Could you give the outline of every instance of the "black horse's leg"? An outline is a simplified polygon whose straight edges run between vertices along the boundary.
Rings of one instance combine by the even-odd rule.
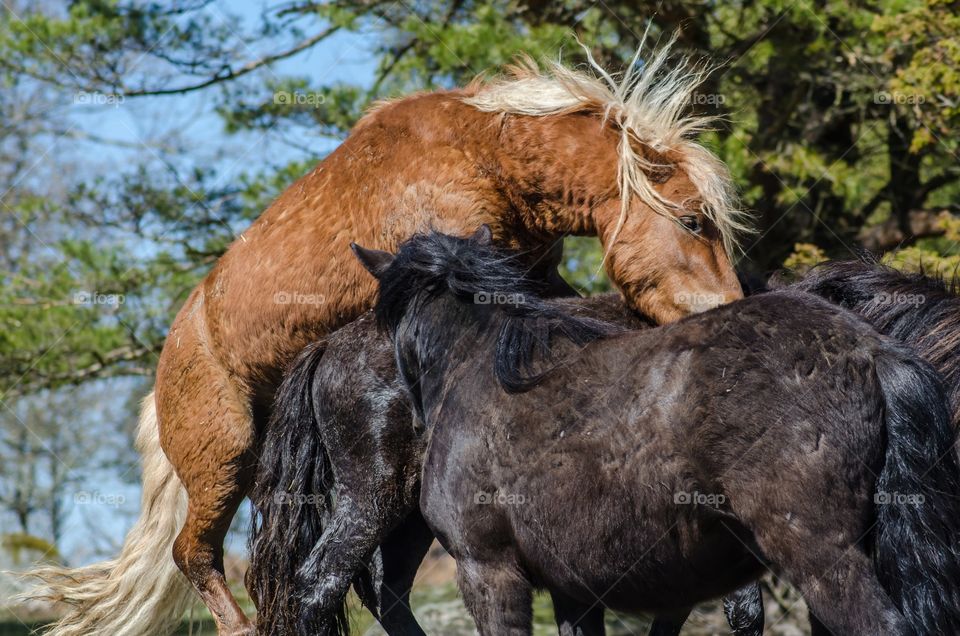
[[[433,534],[418,510],[414,510],[386,539],[380,546],[378,570],[374,576],[364,577],[364,582],[356,587],[362,602],[378,620],[386,633],[392,636],[423,636],[425,633],[418,623],[410,605],[409,596],[420,564],[427,553],[433,540]]]
[[[764,625],[764,613],[761,584],[757,581],[749,585],[743,587],[726,596],[723,600],[724,611],[728,622],[735,636],[762,636]]]
[[[809,619],[811,630],[811,636],[833,636],[833,634],[811,611],[809,614]]]
[[[915,632],[893,603],[878,579],[872,562],[866,554],[851,548],[844,552],[841,547],[821,546],[820,553],[799,555],[793,550],[780,551],[784,544],[772,542],[761,547],[773,562],[780,564],[786,580],[800,582],[799,589],[810,610],[818,619],[815,634],[822,636],[833,631],[839,634],[883,634],[887,636],[906,636]],[[787,548],[792,545],[784,542]]]
[[[301,633],[307,634],[324,633],[335,633],[337,622],[342,621],[345,599],[351,583],[359,569],[364,567],[380,540],[378,529],[372,522],[367,526],[367,521],[374,515],[347,498],[339,498],[323,534],[298,572],[296,587],[301,598],[302,607],[300,619]]]
[[[605,632],[603,617],[603,606],[596,604],[592,605],[586,604],[562,594],[552,592],[551,595],[559,636],[602,636]]]
[[[678,636],[691,611],[692,608],[681,610],[668,614],[661,614],[656,616],[649,632],[649,636]]]
[[[466,606],[473,618],[481,636],[529,636],[532,631],[532,586],[513,561],[504,556],[495,561],[484,561],[462,557],[457,560],[459,585]]]

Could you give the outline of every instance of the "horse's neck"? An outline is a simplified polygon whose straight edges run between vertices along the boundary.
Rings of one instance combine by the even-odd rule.
[[[495,165],[499,187],[503,190],[520,222],[532,231],[555,235],[597,235],[595,208],[612,203],[619,206],[617,138],[596,118],[567,115],[543,117],[508,115],[494,113],[486,115],[502,120],[498,137],[484,150]],[[476,141],[481,148],[483,141]]]
[[[420,307],[415,311],[409,311],[402,322],[396,338],[397,358],[401,372],[408,387],[416,388],[415,398],[420,400],[422,408],[428,412],[442,396],[445,377],[451,366],[466,361],[473,363],[476,359],[476,355],[470,355],[476,348],[485,346],[482,339],[476,337],[477,332],[489,329],[491,324],[484,324],[477,319],[471,306],[448,295],[444,295],[423,306],[415,302],[412,307]],[[496,320],[494,314],[489,320]]]

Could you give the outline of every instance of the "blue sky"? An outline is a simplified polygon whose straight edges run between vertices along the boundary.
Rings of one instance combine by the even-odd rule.
[[[188,145],[180,159],[187,165],[191,162],[209,165],[212,161],[228,177],[256,164],[256,156],[264,157],[278,165],[290,159],[302,157],[304,153],[261,134],[225,135],[222,121],[213,110],[220,89],[215,86],[205,90],[188,94],[141,98],[128,98],[119,103],[108,96],[100,99],[109,103],[90,104],[91,99],[82,95],[74,96],[76,103],[69,110],[70,123],[96,136],[133,146],[129,148],[104,146],[99,144],[84,145],[85,149],[94,152],[97,162],[122,161],[132,153],[151,152],[141,143],[163,142],[164,132],[173,132]],[[309,77],[314,85],[345,83],[370,85],[378,61],[373,52],[378,35],[374,30],[360,32],[339,31],[315,47],[253,74],[254,80],[266,81],[281,76],[293,75]],[[220,5],[229,6],[229,12],[244,21],[238,32],[253,31],[267,3],[260,1],[240,0]],[[336,146],[336,141],[319,138],[310,150],[314,155],[324,155]],[[236,66],[259,57],[263,51],[244,48],[236,61]],[[209,12],[218,20],[224,17],[222,6],[214,3]],[[146,59],[137,70],[143,69],[150,62]]]
[[[157,152],[156,143],[163,143],[166,135],[177,140],[178,149],[171,157],[178,167],[215,166],[222,182],[240,178],[242,174],[310,155],[323,156],[337,145],[337,141],[318,137],[310,140],[309,154],[262,133],[226,134],[221,120],[214,111],[217,88],[189,94],[124,100],[120,103],[87,103],[75,97],[65,111],[65,125],[121,144],[103,144],[62,139],[52,144],[44,159],[54,171],[60,161],[71,160],[81,165],[87,177],[107,176],[132,164],[131,158]],[[90,542],[91,526],[106,532],[110,540],[119,544],[139,509],[139,489],[115,477],[98,474],[90,477],[66,502],[68,513],[61,550],[72,564],[87,562],[100,557],[96,552],[104,546]],[[341,82],[364,85],[372,84],[377,59],[373,53],[378,33],[370,31],[358,33],[341,31],[311,49],[259,73],[256,78],[266,82],[271,76],[298,75],[310,77],[314,85]],[[231,13],[242,17],[247,26],[254,26],[267,3],[253,0],[240,0],[228,4]],[[96,417],[113,417],[119,410],[106,407]],[[250,56],[237,60],[238,65],[257,56],[259,51],[247,51]],[[234,539],[231,548],[243,550],[243,542]],[[121,394],[126,383],[121,381],[116,384]]]

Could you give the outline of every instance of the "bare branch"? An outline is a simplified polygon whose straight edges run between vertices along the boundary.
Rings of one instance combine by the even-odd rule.
[[[143,89],[127,91],[123,91],[124,97],[159,96],[164,95],[182,94],[199,90],[223,82],[236,79],[275,62],[291,57],[317,44],[339,30],[341,26],[332,26],[302,41],[289,49],[253,60],[234,70],[227,67],[225,72],[216,75],[201,82],[185,86],[163,89]]]

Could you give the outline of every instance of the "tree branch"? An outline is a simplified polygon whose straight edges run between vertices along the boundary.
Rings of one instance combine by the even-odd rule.
[[[182,94],[199,90],[225,81],[229,81],[243,76],[270,64],[293,56],[315,45],[339,30],[341,26],[332,26],[286,50],[250,61],[236,70],[229,69],[224,73],[219,74],[195,84],[165,89],[144,89],[122,92],[124,97],[160,96],[165,95]]]
[[[58,385],[69,384],[79,384],[92,379],[99,379],[111,377],[137,375],[150,375],[152,371],[145,367],[121,368],[117,367],[118,363],[134,361],[150,353],[159,353],[160,346],[154,347],[145,346],[136,348],[130,347],[123,347],[110,352],[102,356],[100,360],[84,368],[49,375],[30,382],[18,385],[1,394],[0,399],[7,400],[29,394]]]

